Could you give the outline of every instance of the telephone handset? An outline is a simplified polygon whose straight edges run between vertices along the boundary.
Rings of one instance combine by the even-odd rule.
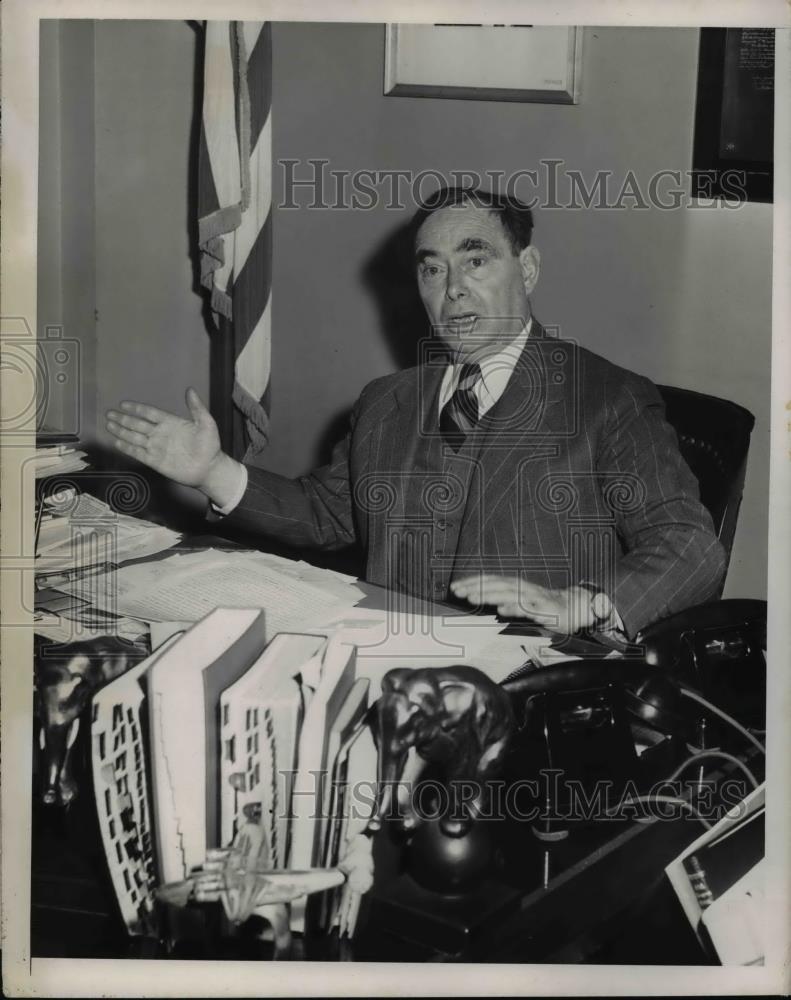
[[[646,662],[677,677],[681,681],[716,699],[726,693],[726,689],[741,677],[740,690],[746,693],[765,683],[765,664],[767,603],[761,600],[729,599],[688,609],[649,627],[641,638]]]
[[[679,719],[678,684],[686,685],[698,691],[714,704],[750,725],[761,726],[765,717],[765,661],[767,605],[765,601],[728,599],[686,609],[645,629],[623,659],[603,659],[608,650],[603,649],[590,658],[578,659],[533,670],[502,683],[516,701],[551,692],[589,691],[615,684],[623,685],[628,693],[627,710],[643,723],[667,729]]]

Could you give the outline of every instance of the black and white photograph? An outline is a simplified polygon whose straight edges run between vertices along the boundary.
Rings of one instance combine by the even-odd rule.
[[[789,325],[791,13],[782,2],[687,11],[603,3],[549,12],[536,3],[327,5],[238,2],[138,4],[6,0],[3,22],[2,252],[3,982],[8,996],[647,994],[780,994],[789,992],[788,602],[791,403]]]

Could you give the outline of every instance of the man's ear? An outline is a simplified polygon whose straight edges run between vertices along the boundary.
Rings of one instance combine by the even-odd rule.
[[[531,294],[537,283],[540,271],[540,254],[537,247],[531,244],[521,250],[519,254],[520,263],[526,294]]]

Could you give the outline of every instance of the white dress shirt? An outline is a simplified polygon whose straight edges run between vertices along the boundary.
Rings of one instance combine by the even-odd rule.
[[[230,514],[239,504],[247,488],[248,480],[248,472],[246,466],[241,463],[237,462],[234,472],[236,479],[236,486],[233,495],[227,504],[221,508],[212,502],[211,506],[214,513],[223,516]]]
[[[483,359],[480,363],[481,375],[473,388],[477,398],[479,420],[497,402],[504,392],[512,373],[529,337],[532,325],[532,316],[521,333],[496,354]],[[456,390],[464,362],[459,362],[448,366],[444,375],[439,394],[439,413]]]

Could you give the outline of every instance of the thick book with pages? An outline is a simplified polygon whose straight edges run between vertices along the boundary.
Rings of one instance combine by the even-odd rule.
[[[223,691],[238,680],[257,660],[265,646],[264,612],[258,609],[217,609],[195,624],[158,658],[150,671],[149,694],[150,745],[153,776],[157,850],[161,877],[164,882],[180,881],[188,876],[192,868],[205,862],[207,848],[220,846],[220,744],[220,698]]]
[[[220,782],[222,844],[232,843],[240,823],[257,814],[266,830],[272,867],[285,869],[290,835],[291,791],[296,770],[299,735],[312,691],[303,681],[304,674],[312,675],[314,661],[318,664],[326,642],[325,636],[281,633],[273,638],[259,658],[239,680],[224,691],[221,697],[221,747]]]

